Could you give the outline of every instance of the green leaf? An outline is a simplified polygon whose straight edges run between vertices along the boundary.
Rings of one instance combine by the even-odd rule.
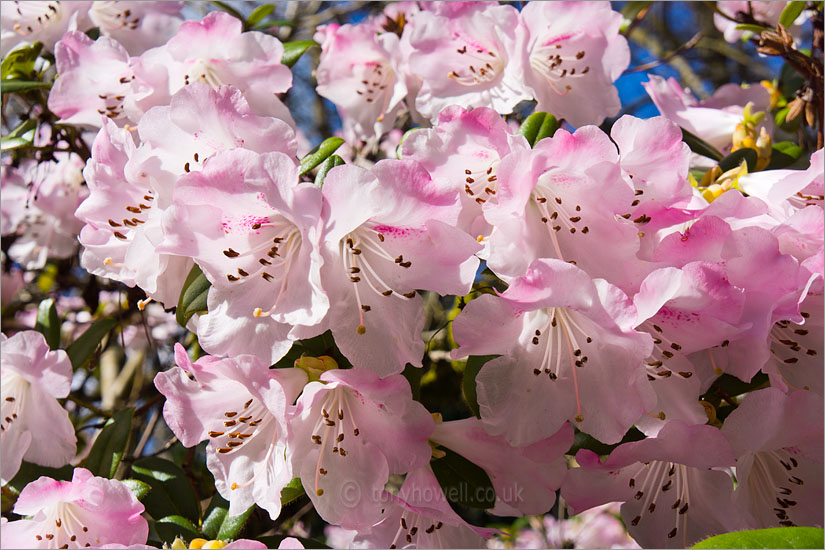
[[[229,503],[216,492],[209,505],[204,513],[204,519],[201,528],[201,532],[209,539],[216,539],[223,523],[228,513]]]
[[[249,29],[255,31],[260,31],[268,29],[272,27],[294,27],[295,23],[291,21],[280,19],[268,19],[270,20],[262,21]]]
[[[806,3],[805,1],[791,1],[786,5],[781,14],[778,22],[783,25],[786,29],[791,27],[794,22],[802,12],[804,10]]]
[[[696,549],[791,549],[823,548],[825,544],[823,529],[811,527],[781,527],[733,532],[711,537],[691,547]]]
[[[113,477],[128,445],[134,409],[128,408],[118,412],[108,421],[96,439],[84,463],[84,467],[98,476],[109,478]]]
[[[483,356],[470,356],[467,361],[463,374],[462,387],[464,397],[471,411],[476,417],[480,418],[476,387],[476,377],[484,364],[500,356],[498,355],[487,355]]]
[[[281,502],[282,506],[287,504],[295,500],[305,494],[300,478],[295,477],[281,490]]]
[[[33,119],[26,119],[16,128],[10,132],[0,140],[0,148],[4,151],[13,149],[32,144],[34,138],[37,122]]]
[[[103,339],[117,324],[116,319],[106,318],[95,322],[76,340],[66,347],[66,351],[75,370],[84,366],[91,358]]]
[[[207,300],[208,294],[211,284],[198,266],[194,264],[183,285],[176,310],[176,320],[180,326],[185,327],[191,317],[197,313],[203,313],[207,311]]]
[[[332,357],[337,363],[340,368],[349,368],[353,366],[349,361],[338,349],[334,341],[331,331],[328,330],[322,334],[312,338],[294,342],[288,353],[273,366],[276,368],[290,368],[294,366],[294,362],[304,356],[318,357],[324,355]]]
[[[42,49],[43,44],[39,41],[29,45],[14,50],[7,55],[0,66],[0,79],[4,80],[11,79],[15,79],[30,80],[34,75],[34,68],[35,62]]]
[[[284,539],[289,537],[297,539],[302,544],[304,548],[311,549],[325,549],[332,548],[317,540],[299,537],[295,537],[291,535],[286,534],[284,535],[273,535],[258,537],[256,540],[266,545],[267,548],[278,548],[280,544]]]
[[[8,93],[23,92],[41,88],[51,88],[51,83],[35,81],[12,79],[0,81],[0,90],[3,94]]]
[[[246,24],[248,28],[254,27],[258,23],[266,17],[270,15],[274,11],[275,5],[273,4],[262,4],[253,10],[250,14],[246,20]]]
[[[38,306],[35,329],[43,334],[50,349],[55,350],[59,349],[61,324],[57,312],[54,299],[49,298],[42,301]]]
[[[299,176],[306,174],[320,164],[334,153],[344,142],[343,138],[336,137],[332,137],[325,140],[304,157],[301,161]]]
[[[742,23],[735,26],[735,30],[749,31],[756,34],[761,34],[761,32],[766,30],[770,30],[770,28],[755,24],[750,24]]]
[[[694,153],[710,158],[716,161],[720,161],[725,157],[717,149],[705,141],[681,127],[683,141],[685,142]]]
[[[220,540],[232,540],[237,539],[244,526],[256,507],[254,505],[241,514],[236,516],[226,516],[221,525],[220,529],[216,538]]]
[[[151,486],[145,482],[135,479],[126,479],[122,481],[129,489],[138,500],[142,500],[151,490]]]
[[[185,540],[191,540],[194,538],[199,538],[200,534],[196,526],[186,518],[179,515],[170,515],[155,521],[155,530],[164,542],[172,542],[176,537],[180,537]]]
[[[532,114],[524,121],[519,129],[519,133],[524,136],[532,147],[542,139],[553,136],[559,125],[554,115],[544,112],[537,112]]]
[[[317,172],[314,183],[319,187],[323,187],[322,186],[327,174],[332,168],[345,164],[345,162],[339,155],[332,155],[321,163]]]
[[[495,491],[488,475],[482,468],[458,454],[448,449],[441,448],[446,454],[442,457],[431,461],[431,467],[447,499],[452,502],[468,507],[486,509],[495,506]]]
[[[578,428],[574,428],[575,432],[573,446],[564,454],[574,455],[581,449],[586,449],[592,451],[601,456],[609,455],[613,450],[621,444],[644,439],[645,435],[635,427],[631,427],[619,443],[609,445],[605,444],[588,434],[579,430]]]
[[[751,173],[756,171],[756,167],[758,160],[758,154],[755,150],[748,148],[743,148],[731,153],[720,161],[719,162],[719,166],[723,172],[737,168],[744,159],[747,164],[748,172]]]
[[[318,45],[317,43],[311,40],[306,40],[302,41],[296,41],[284,43],[284,51],[281,62],[288,67],[292,67],[307,50],[312,47]]]
[[[158,518],[177,515],[183,516],[196,523],[199,519],[200,505],[190,481],[182,469],[172,462],[158,457],[145,457],[134,462],[132,466],[132,477],[150,485],[152,489],[144,498],[143,503],[148,513],[153,517]]]
[[[401,374],[405,377],[410,385],[412,396],[414,400],[419,400],[420,396],[420,391],[423,368],[419,367],[416,367],[409,363],[407,363]]]
[[[786,141],[774,143],[772,151],[771,158],[766,170],[782,169],[791,165],[801,157],[803,152],[802,148],[792,142]]]

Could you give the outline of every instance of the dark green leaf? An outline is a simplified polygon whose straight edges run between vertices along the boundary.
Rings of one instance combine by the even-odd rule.
[[[694,153],[710,158],[718,162],[724,158],[722,154],[714,147],[705,141],[691,133],[683,128],[681,128],[683,141],[685,142]]]
[[[151,486],[145,482],[135,479],[126,479],[122,481],[129,489],[138,500],[142,500],[151,490]]]
[[[69,464],[60,468],[51,468],[38,465],[26,461],[22,461],[19,470],[12,480],[5,486],[17,494],[21,492],[25,486],[43,476],[58,480],[71,480],[73,475],[74,468]]]
[[[291,67],[298,61],[302,54],[312,47],[317,45],[317,43],[311,40],[305,40],[303,41],[297,41],[284,43],[284,53],[281,62],[286,66]]]
[[[746,161],[749,174],[750,173],[756,171],[756,167],[758,160],[758,154],[755,150],[748,148],[743,148],[731,153],[719,162],[719,166],[723,172],[737,168],[742,162],[744,160]]]
[[[476,378],[483,365],[489,361],[500,356],[498,355],[486,355],[484,356],[470,356],[467,361],[463,374],[462,387],[464,397],[471,411],[476,417],[480,418],[476,387]]]
[[[786,141],[774,143],[771,155],[771,159],[765,170],[783,169],[791,165],[799,159],[803,152],[802,148],[792,142]]]
[[[553,136],[559,125],[554,115],[544,112],[537,112],[532,114],[524,121],[519,129],[519,133],[524,136],[532,147],[542,139]]]
[[[318,187],[322,187],[322,186],[327,174],[332,168],[345,164],[345,162],[339,155],[332,155],[321,163],[318,169],[314,182]]]
[[[286,538],[291,537],[300,541],[304,548],[311,549],[328,549],[330,547],[321,542],[314,539],[308,539],[300,537],[293,537],[290,535],[272,535],[268,536],[258,537],[256,540],[266,545],[267,548],[278,548],[281,542]]]
[[[338,349],[334,341],[331,331],[327,331],[324,333],[312,338],[294,342],[292,346],[285,356],[274,365],[275,368],[289,368],[294,366],[294,362],[304,356],[316,357],[325,355],[333,358],[337,363],[340,368],[349,368],[353,366],[349,361]]]
[[[823,548],[825,544],[823,529],[811,527],[780,527],[775,528],[741,531],[728,533],[711,537],[691,547],[695,549],[794,549]]]
[[[594,452],[602,456],[609,455],[615,448],[624,443],[645,439],[645,435],[635,427],[631,427],[619,443],[609,445],[601,442],[590,435],[575,428],[575,434],[573,444],[566,454],[574,455],[581,449],[586,449]]]
[[[176,310],[176,320],[180,326],[185,327],[191,317],[197,313],[203,313],[207,311],[207,300],[208,294],[211,284],[201,270],[198,265],[194,265],[187,277],[182,288]]]
[[[164,542],[172,542],[176,537],[180,537],[185,540],[191,540],[194,538],[199,538],[200,534],[196,526],[186,518],[179,515],[170,515],[155,521],[155,528],[157,533]]]
[[[760,25],[754,24],[746,24],[745,23],[736,25],[735,29],[737,30],[748,31],[752,32],[756,34],[761,34],[762,31],[767,30],[771,30],[768,28]]]
[[[300,478],[295,477],[281,490],[281,504],[285,505],[295,500],[305,494]]]
[[[10,79],[0,81],[0,90],[3,94],[8,93],[23,92],[41,88],[50,88],[52,84],[45,82]]]
[[[33,119],[26,119],[19,125],[0,140],[0,149],[4,151],[30,145],[32,144],[34,138],[37,122]]]
[[[222,540],[233,540],[238,538],[238,536],[255,508],[254,504],[247,510],[241,514],[236,516],[226,516],[223,521],[217,536],[217,539]]]
[[[106,424],[97,437],[84,463],[84,467],[99,477],[113,478],[128,444],[131,431],[131,426],[134,408],[127,408],[116,413]]]
[[[789,133],[793,133],[797,131],[802,117],[799,116],[791,121],[787,121],[786,118],[790,110],[789,106],[785,106],[777,111],[774,117],[775,123],[785,131]]]
[[[148,513],[154,518],[177,515],[184,516],[196,524],[199,519],[200,506],[192,485],[183,470],[172,462],[158,457],[145,457],[134,462],[132,466],[132,477],[150,485],[152,489],[144,498],[143,503]]]
[[[344,142],[343,138],[336,137],[332,137],[325,140],[304,157],[301,162],[299,175],[304,175],[320,164],[334,153]]]
[[[38,41],[30,45],[19,48],[10,52],[2,62],[0,66],[0,79],[4,80],[11,79],[31,80],[34,76],[34,68],[35,62],[41,51],[43,44]]]
[[[82,368],[91,358],[103,339],[117,324],[116,320],[109,318],[105,318],[95,322],[76,340],[65,348],[74,369]]]
[[[35,329],[43,334],[50,349],[57,350],[60,344],[60,336],[61,324],[57,312],[54,299],[49,298],[42,301],[38,307]]]
[[[201,532],[209,539],[216,539],[223,523],[228,513],[229,503],[216,492],[204,514],[204,519],[201,528]]]
[[[487,509],[495,506],[495,491],[488,475],[482,468],[451,450],[441,448],[446,453],[443,457],[433,460],[430,465],[447,499],[454,503],[473,508]]]
[[[411,364],[407,363],[402,373],[402,374],[407,380],[410,385],[412,396],[414,400],[419,400],[420,396],[420,389],[423,370],[421,367],[415,367]]]
[[[252,11],[246,20],[246,24],[248,28],[254,27],[258,23],[266,17],[270,15],[274,11],[275,5],[273,4],[264,4],[260,5]]]
[[[805,1],[791,1],[786,5],[781,14],[778,22],[783,25],[786,29],[791,27],[794,22],[802,12],[804,10],[806,3]]]

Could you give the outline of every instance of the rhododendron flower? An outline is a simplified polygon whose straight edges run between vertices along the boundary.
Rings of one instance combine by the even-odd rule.
[[[3,166],[2,176],[3,216],[2,235],[17,235],[8,250],[9,257],[29,269],[41,269],[49,258],[68,258],[77,251],[77,237],[82,225],[74,216],[74,211],[87,194],[82,175],[83,160],[74,153],[55,153],[55,160],[38,162],[31,160],[25,161],[17,168]]]
[[[72,368],[67,355],[63,350],[50,351],[43,335],[34,331],[22,331],[9,338],[0,334],[2,371],[2,404],[0,437],[2,452],[2,484],[10,481],[18,471],[22,460],[49,467],[58,467],[67,464],[76,454],[76,439],[74,428],[67,412],[55,399],[69,395],[72,377]]]
[[[625,38],[618,32],[623,18],[619,13],[611,10],[609,4],[598,2],[531,2],[526,4],[520,14],[520,19],[527,31],[526,48],[530,59],[525,64],[524,74],[525,84],[539,101],[536,110],[550,112],[577,127],[587,124],[600,124],[606,117],[616,115],[620,109],[618,92],[612,84],[630,64],[630,51]]]
[[[501,437],[491,436],[485,430],[482,422],[474,417],[461,420],[446,422],[437,422],[430,441],[450,449],[481,467],[488,473],[496,493],[496,505],[489,513],[505,516],[532,515],[545,513],[551,509],[556,499],[556,490],[560,487],[567,470],[563,455],[573,443],[573,427],[566,423],[551,437],[524,447],[513,447]]]
[[[685,548],[711,535],[747,528],[747,524],[732,502],[733,482],[728,473],[712,469],[734,465],[734,456],[730,445],[717,428],[705,425],[690,426],[676,419],[666,424],[655,437],[619,445],[603,463],[596,453],[582,448],[575,456],[581,467],[570,471],[561,493],[575,514],[613,500],[622,503],[621,516],[630,534],[642,547]]]
[[[482,421],[489,434],[503,436],[513,445],[527,445],[551,436],[569,419],[586,432],[606,443],[616,443],[639,416],[651,409],[656,401],[641,362],[651,353],[651,338],[631,329],[636,312],[629,299],[617,288],[602,280],[595,280],[579,268],[557,260],[540,259],[533,262],[525,276],[515,279],[500,297],[484,295],[470,302],[452,324],[454,337],[459,346],[452,356],[503,354],[483,366],[475,381]]]
[[[193,257],[212,283],[208,298],[209,313],[198,321],[202,347],[213,353],[253,353],[273,364],[287,352],[295,336],[290,337],[291,325],[315,326],[327,313],[329,302],[321,286],[321,260],[317,231],[322,205],[321,190],[309,183],[298,183],[298,170],[293,159],[282,153],[259,154],[251,151],[238,149],[220,153],[209,159],[202,171],[187,173],[178,180],[174,194],[175,205],[165,216],[166,242],[159,250]],[[237,338],[242,333],[248,338]]]
[[[740,178],[739,184],[743,191],[761,199],[769,205],[772,215],[782,222],[797,211],[809,206],[816,206],[823,207],[823,195],[825,187],[823,160],[825,156],[825,150],[821,149],[811,154],[810,165],[806,170],[768,170],[746,175]]]
[[[474,239],[454,226],[459,212],[457,191],[441,189],[417,162],[402,160],[384,160],[377,163],[370,172],[354,166],[341,166],[330,171],[323,186],[325,230],[322,236],[325,269],[322,273],[322,284],[330,299],[330,311],[327,322],[342,353],[354,364],[368,368],[382,375],[401,372],[407,362],[419,367],[425,345],[419,336],[423,329],[424,317],[421,299],[415,294],[416,289],[432,290],[440,293],[461,295],[469,292],[479,261],[472,255],[481,248]]]
[[[145,544],[148,534],[148,523],[141,515],[144,511],[144,507],[124,484],[118,480],[96,477],[86,469],[76,467],[71,481],[58,481],[44,476],[26,486],[19,495],[14,507],[14,513],[32,517],[3,524],[3,548],[100,548],[109,542],[126,545]]]
[[[748,394],[737,409],[727,417],[721,431],[730,441],[737,459],[736,475],[738,483],[734,496],[734,502],[750,514],[753,528],[761,528],[801,525],[808,526],[823,526],[822,479],[823,457],[823,406],[821,396],[809,391],[794,391],[788,395],[776,388],[766,388]]]
[[[468,3],[457,7],[461,10],[447,15],[424,10],[416,14],[409,36],[410,51],[408,62],[410,68],[421,80],[421,87],[415,100],[415,108],[424,117],[435,121],[440,111],[452,104],[464,107],[488,106],[503,114],[510,113],[520,101],[530,99],[531,95],[522,82],[525,53],[518,37],[519,13],[515,8],[494,3]]]
[[[0,39],[1,44],[0,51],[0,57],[5,58],[10,51],[37,41],[42,42],[46,51],[52,51],[55,44],[67,31],[76,29],[85,30],[88,26],[87,13],[92,2],[84,1],[63,2],[55,1],[16,1],[6,3],[2,19]]]
[[[616,147],[600,129],[590,126],[578,129],[574,134],[559,129],[553,138],[541,140],[531,151],[516,150],[505,158],[497,169],[499,188],[496,204],[485,206],[485,218],[497,228],[490,237],[488,264],[497,275],[506,279],[522,275],[533,260],[540,258],[553,258],[572,262],[595,277],[604,278],[621,287],[627,286],[627,281],[639,279],[639,270],[646,274],[648,268],[636,258],[639,243],[637,224],[644,225],[646,219],[631,220],[629,214],[635,199],[634,190],[622,176]]]
[[[408,92],[401,69],[402,60],[398,34],[389,32],[378,34],[366,25],[329,25],[321,31],[323,40],[321,58],[317,70],[317,93],[339,106],[344,125],[344,131],[351,141],[376,137],[391,129],[398,113],[403,106],[403,100]]]
[[[779,21],[780,16],[788,2],[782,1],[745,1],[736,0],[717,2],[716,6],[721,13],[714,13],[713,22],[717,29],[724,34],[726,42],[734,43],[741,38],[745,32],[736,28],[740,23],[747,23],[754,20],[769,27],[775,27]]]
[[[293,478],[291,466],[285,457],[288,410],[306,382],[306,373],[299,369],[270,369],[255,356],[245,355],[224,359],[205,356],[192,364],[181,344],[175,344],[175,361],[178,366],[155,376],[155,385],[167,399],[164,408],[164,419],[184,446],[191,447],[206,439],[210,442],[207,448],[207,466],[214,476],[217,490],[230,504],[229,515],[239,515],[256,503],[268,511],[273,519],[277,518],[281,510],[280,491]]]
[[[260,116],[273,116],[292,123],[291,115],[277,95],[291,88],[292,76],[290,69],[281,63],[283,45],[277,38],[260,32],[242,32],[243,26],[241,21],[223,11],[210,12],[202,21],[185,21],[174,36],[163,46],[149,50],[135,60],[134,67],[136,77],[151,87],[152,93],[140,102],[146,110],[151,106],[168,104],[170,97],[181,88],[193,82],[202,81],[217,89],[222,85],[230,85],[242,90],[253,112]]]
[[[381,379],[367,368],[329,370],[320,375],[320,381],[308,383],[298,400],[295,413],[289,424],[289,448],[295,470],[319,514],[327,521],[349,529],[363,530],[380,520],[383,490],[390,474],[402,474],[426,465],[431,457],[431,447],[426,441],[433,428],[433,420],[424,407],[412,399],[409,383],[402,375],[391,375]]]
[[[456,225],[472,235],[489,235],[493,228],[482,218],[482,207],[489,201],[495,203],[499,186],[497,170],[501,160],[513,150],[528,151],[529,147],[524,136],[514,134],[498,113],[488,107],[479,107],[468,111],[458,106],[450,106],[440,112],[438,125],[431,129],[420,129],[409,134],[402,144],[400,152],[402,158],[418,161],[428,172],[436,183],[446,189],[458,189],[461,202],[461,211]]]
[[[128,1],[120,0],[116,1],[92,1],[88,15],[94,25],[100,29],[101,34],[115,39],[132,55],[138,55],[150,48],[162,45],[175,34],[183,20],[180,15],[183,2],[170,1],[158,2]]]
[[[451,508],[431,469],[427,466],[409,472],[397,496],[384,492],[385,508],[383,518],[371,528],[360,531],[353,541],[352,548],[415,548],[419,549],[436,548],[483,548],[485,539],[498,531],[494,529],[480,528],[467,523]]]
[[[707,100],[699,101],[689,92],[682,89],[673,77],[666,80],[656,75],[649,75],[650,80],[642,85],[662,115],[722,151],[730,151],[732,144],[732,137],[737,125],[742,122],[744,109],[748,103],[752,103],[752,111],[768,111],[770,104],[770,95],[764,87],[757,85],[744,88],[736,84],[727,84],[722,86]]]

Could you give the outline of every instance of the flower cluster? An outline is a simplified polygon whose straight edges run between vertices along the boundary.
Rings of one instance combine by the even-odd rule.
[[[38,40],[53,53],[57,76],[41,109],[52,117],[32,134],[32,156],[8,156],[2,161],[4,253],[26,271],[75,254],[90,280],[118,282],[137,306],[144,331],[121,326],[119,338],[105,336],[129,318],[121,297],[90,290],[101,319],[76,338],[92,315],[65,311],[80,292],[61,297],[61,313],[43,301],[31,329],[2,337],[2,483],[15,489],[14,520],[3,523],[3,547],[141,547],[168,533],[185,534],[193,548],[224,545],[210,520],[214,505],[245,522],[256,505],[280,526],[293,493],[306,496],[318,516],[360,548],[423,548],[566,544],[570,538],[598,541],[583,525],[601,524],[612,544],[631,545],[616,518],[600,512],[614,502],[631,538],[642,547],[682,548],[715,534],[767,527],[823,526],[823,152],[783,142],[775,85],[725,86],[701,102],[672,80],[651,75],[644,86],[661,115],[644,119],[620,114],[616,81],[631,61],[621,15],[602,2],[529,3],[521,9],[495,2],[400,2],[361,22],[318,26],[317,93],[337,105],[352,155],[331,156],[342,140],[328,140],[308,154],[282,95],[292,87],[290,45],[223,11],[183,22],[178,2],[16,3],[3,23],[4,43]],[[133,418],[162,403],[162,418],[187,459],[161,467],[140,454],[153,434],[154,420],[127,458]],[[461,372],[466,413],[443,418],[419,393],[438,362]],[[201,451],[214,495],[205,514],[195,496],[190,520],[172,492],[188,492],[192,458]],[[460,506],[478,507],[495,517],[549,515],[515,538],[468,521]],[[112,418],[78,457],[77,406]],[[100,361],[101,405],[59,401],[86,384],[95,368]],[[71,482],[42,477],[16,487],[31,470],[74,465]],[[149,399],[140,385],[148,351],[157,355]],[[114,410],[131,375],[138,409]],[[774,7],[759,6],[747,15],[762,25],[774,25]],[[264,542],[240,539],[225,548],[260,547]],[[434,319],[434,303],[447,309],[440,329]],[[60,315],[72,343],[61,350]],[[504,117],[525,108],[532,101],[534,115]],[[302,541],[285,537],[280,547],[302,547]],[[122,369],[111,363],[131,347]],[[152,336],[168,341],[165,356]]]

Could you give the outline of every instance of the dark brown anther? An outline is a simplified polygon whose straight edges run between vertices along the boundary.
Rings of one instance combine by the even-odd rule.
[[[227,278],[230,282],[234,282],[239,280],[239,278],[231,274],[227,274],[226,276]]]
[[[677,528],[675,527],[667,534],[668,538],[673,538],[676,536],[677,532]]]
[[[638,525],[641,519],[641,517],[642,516],[638,515],[631,521],[631,525],[634,526]]]

